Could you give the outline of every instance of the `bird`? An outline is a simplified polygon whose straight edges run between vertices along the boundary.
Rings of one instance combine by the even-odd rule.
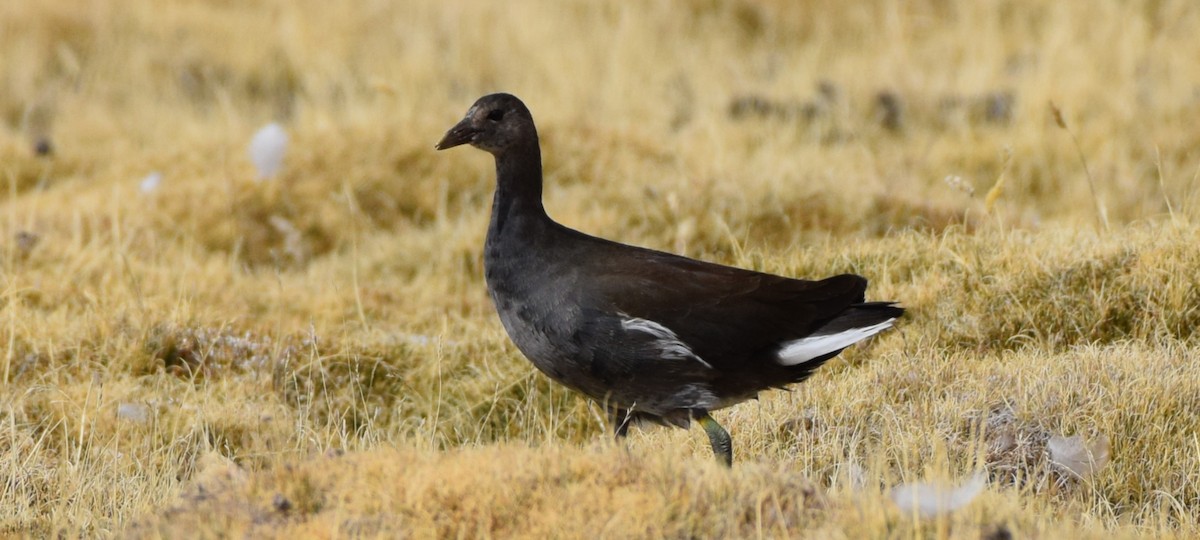
[[[689,428],[694,420],[705,430],[716,459],[731,467],[734,451],[730,435],[709,413],[757,397],[759,392],[799,383],[847,347],[891,328],[905,310],[892,301],[865,302],[866,278],[848,273],[811,282],[703,261],[589,235],[553,221],[543,206],[543,176],[540,143],[531,112],[519,98],[503,92],[480,97],[434,147],[439,151],[467,144],[494,156],[496,181],[483,254],[485,284],[507,335],[523,355],[547,377],[602,404],[618,438],[626,436],[630,424],[647,422]]]

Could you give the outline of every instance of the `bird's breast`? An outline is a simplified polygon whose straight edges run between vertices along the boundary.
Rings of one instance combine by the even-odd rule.
[[[578,389],[578,374],[582,372],[579,362],[581,349],[571,337],[577,330],[579,309],[563,299],[564,291],[554,276],[547,274],[545,265],[525,264],[511,258],[499,258],[485,255],[485,278],[491,298],[507,334],[520,351],[538,368],[555,380]]]

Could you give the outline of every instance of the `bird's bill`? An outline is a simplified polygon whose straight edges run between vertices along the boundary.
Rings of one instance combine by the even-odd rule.
[[[443,138],[434,146],[438,150],[443,150],[466,144],[471,143],[473,138],[479,131],[472,125],[471,118],[468,116],[447,131]]]

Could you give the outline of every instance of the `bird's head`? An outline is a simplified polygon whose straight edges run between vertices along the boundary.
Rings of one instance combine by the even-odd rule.
[[[504,93],[496,93],[484,96],[477,100],[466,113],[465,117],[448,131],[436,146],[436,150],[442,150],[465,144],[484,150],[498,157],[515,147],[537,142],[537,133],[529,110],[517,97]]]

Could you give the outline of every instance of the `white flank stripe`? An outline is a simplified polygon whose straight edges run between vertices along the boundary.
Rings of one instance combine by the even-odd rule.
[[[694,353],[687,344],[680,340],[672,330],[654,321],[638,318],[626,318],[622,320],[622,329],[628,331],[639,331],[650,335],[656,338],[655,344],[659,349],[665,359],[692,359],[711,369],[711,365]]]
[[[880,323],[866,327],[849,329],[837,333],[811,336],[785,343],[777,354],[779,363],[783,365],[797,365],[832,352],[840,350],[892,327],[895,317]]]

